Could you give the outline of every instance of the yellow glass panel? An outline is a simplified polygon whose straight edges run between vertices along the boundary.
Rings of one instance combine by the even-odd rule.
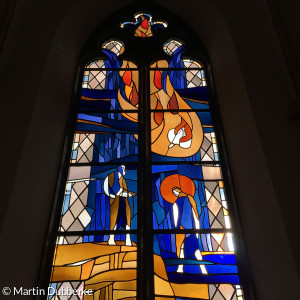
[[[94,260],[90,261],[82,265],[82,269],[81,280],[85,280],[89,278],[91,274],[94,264]]]
[[[174,295],[173,291],[169,282],[155,275],[154,278],[155,294],[159,295],[163,295],[174,296]]]
[[[165,266],[163,261],[160,255],[154,255],[154,273],[160,277],[166,280],[168,280],[168,276],[167,275]]]
[[[108,262],[103,264],[98,265],[94,265],[93,270],[91,274],[91,276],[94,276],[96,274],[101,273],[105,271],[109,270],[109,264]]]
[[[137,65],[131,61],[123,60],[123,62],[121,68],[127,68],[127,64],[128,66],[128,68],[137,68]]]
[[[109,286],[112,285],[112,282],[102,282],[94,284],[89,284],[85,283],[85,288],[86,290],[91,289],[95,291],[99,290],[100,289],[104,289]]]
[[[181,96],[177,92],[174,88],[170,80],[169,75],[166,76],[166,82],[165,89],[163,89],[162,74],[162,70],[150,71],[150,93],[151,109],[192,109]],[[161,107],[157,106],[158,102],[161,104]]]
[[[136,268],[137,266],[137,262],[135,261],[131,261],[127,262],[123,262],[122,267],[125,268]]]
[[[139,94],[139,73],[138,71],[128,70],[125,69],[118,72],[121,77],[121,79],[125,85],[124,87],[124,91],[125,95],[121,93],[120,89],[118,89],[118,98],[119,104],[121,109],[126,110],[135,110],[138,108]],[[137,116],[135,116],[136,121],[137,120]]]
[[[203,129],[200,120],[195,112],[179,112],[175,114],[168,112],[163,112],[162,119],[156,115],[162,112],[153,112],[151,115],[151,150],[155,153],[166,156],[177,157],[186,157],[191,156],[198,152],[201,146],[203,139]]]
[[[93,257],[97,257],[109,254],[116,253],[120,252],[120,246],[109,246],[105,245],[88,243],[83,244],[67,245],[57,245],[57,253],[56,258],[53,265],[60,266],[68,264],[77,263],[89,259]]]
[[[79,244],[57,245],[55,257],[52,271],[51,282],[60,282],[83,281],[86,290],[92,289],[93,293],[93,297],[84,297],[84,299],[111,299],[111,300],[136,298],[137,254],[137,246],[128,246],[110,245],[106,242],[100,243],[85,243]]]
[[[188,297],[192,298],[209,299],[209,295],[208,284],[178,284],[172,283],[171,285],[173,290],[176,297],[179,297],[188,298]]]
[[[135,252],[132,254],[136,256],[137,247],[131,246],[121,246],[121,252]]]
[[[113,300],[126,299],[124,298],[128,299],[128,297],[132,297],[136,296],[136,292],[134,291],[129,291],[121,290],[123,291],[118,290],[114,290],[113,295]]]
[[[80,280],[81,276],[81,266],[74,266],[72,267],[54,267],[52,271],[52,277],[51,275],[52,282],[67,281],[76,281]]]
[[[157,61],[151,64],[150,67],[151,68],[168,68],[169,65],[167,61],[165,60],[160,60],[158,61]]]
[[[116,282],[114,285],[114,289],[123,290],[136,290],[136,280],[130,280],[132,281],[120,282]]]
[[[123,252],[119,254],[118,259],[118,264],[117,268],[120,269],[122,266],[126,253],[123,253]]]
[[[108,262],[109,262],[109,256],[104,256],[100,257],[95,260],[95,264],[102,264]]]
[[[112,270],[101,273],[97,275],[86,281],[86,285],[109,281],[114,282],[123,281],[127,281],[131,280],[136,279],[136,270],[128,269],[123,269],[118,270]]]

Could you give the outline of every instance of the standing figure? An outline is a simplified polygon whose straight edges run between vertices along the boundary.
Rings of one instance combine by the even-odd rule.
[[[194,182],[189,178],[185,176],[177,174],[174,174],[167,177],[162,181],[160,189],[162,197],[168,202],[173,204],[172,208],[173,212],[173,217],[174,225],[176,229],[200,229],[200,219],[199,214],[197,209],[197,205],[194,197],[196,190]],[[178,258],[185,258],[185,253],[184,249],[185,245],[185,240],[191,236],[191,234],[176,234],[175,242],[176,244],[176,253]],[[194,253],[195,258],[199,261],[203,260],[202,259],[202,255],[198,246]],[[200,264],[200,269],[202,274],[207,274],[206,268],[204,264]],[[178,273],[183,273],[183,264],[179,264],[177,270]],[[195,234],[195,238],[198,242],[199,234]]]
[[[105,178],[104,183],[104,191],[106,195],[110,197],[110,230],[117,230],[121,227],[127,229],[125,230],[130,230],[131,220],[131,209],[128,201],[128,197],[132,197],[136,195],[136,193],[128,191],[126,181],[124,178],[126,171],[124,164],[123,166],[118,167],[117,170],[111,173]],[[115,235],[111,234],[108,241],[108,245],[116,245],[114,240],[114,236]],[[131,246],[130,234],[126,234],[126,245]]]

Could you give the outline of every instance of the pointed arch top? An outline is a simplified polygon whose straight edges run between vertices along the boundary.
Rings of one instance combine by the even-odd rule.
[[[83,81],[79,91],[80,95],[69,168],[59,228],[59,234],[51,278],[52,285],[61,281],[63,286],[74,277],[81,284],[90,285],[94,276],[102,277],[101,269],[94,267],[97,261],[107,260],[106,254],[116,249],[117,257],[125,259],[127,251],[132,252],[133,258],[129,264],[123,260],[116,263],[116,257],[108,257],[108,274],[117,270],[119,275],[112,276],[114,292],[101,289],[100,293],[117,294],[118,277],[127,278],[136,288],[125,286],[120,293],[141,299],[154,299],[154,296],[195,297],[212,300],[220,294],[244,300],[236,263],[232,228],[219,149],[219,137],[215,130],[212,103],[206,80],[207,60],[203,46],[199,39],[193,39],[193,33],[183,35],[180,19],[173,30],[152,20],[150,12],[138,13],[136,23],[123,23],[123,27],[132,27],[134,35],[116,26],[121,23],[117,14],[111,18],[113,22],[103,24],[92,33],[82,51],[83,55],[82,61]],[[68,267],[83,265],[84,272],[73,274]],[[150,25],[164,27],[153,36]],[[78,252],[80,259],[72,254],[64,255],[64,251]],[[98,252],[93,252],[94,246],[102,245]],[[163,288],[162,278],[169,288]],[[182,288],[192,286],[192,291]],[[61,272],[60,265],[67,267]],[[127,14],[122,10],[122,19]],[[100,45],[102,53],[97,49]],[[104,34],[99,33],[100,27]],[[90,252],[94,253],[91,259]]]
[[[163,7],[157,4],[145,2],[127,6],[119,10],[96,27],[87,39],[83,47],[80,55],[82,64],[92,57],[98,55],[103,43],[113,38],[121,41],[126,45],[126,51],[123,55],[124,59],[130,59],[130,56],[135,57],[136,63],[147,60],[148,64],[159,58],[166,58],[163,48],[164,43],[171,39],[176,39],[185,43],[185,55],[188,57],[196,57],[202,61],[205,65],[209,65],[209,56],[200,38],[195,31],[177,16]],[[145,19],[156,33],[148,36],[151,38],[141,39],[137,39],[138,36],[134,33],[143,21]],[[136,16],[136,22],[130,22],[133,16]],[[141,29],[146,32],[149,27]]]

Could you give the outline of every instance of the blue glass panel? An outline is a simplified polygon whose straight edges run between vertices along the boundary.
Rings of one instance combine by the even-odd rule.
[[[239,279],[237,275],[238,270],[236,264],[235,256],[233,252],[223,252],[223,249],[220,250],[219,245],[213,245],[213,251],[208,251],[208,249],[204,249],[199,235],[193,234],[186,234],[182,235],[174,234],[158,234],[154,236],[154,254],[158,255],[162,258],[169,282],[174,283],[224,283],[239,284]],[[227,242],[225,237],[221,244],[222,247]],[[174,247],[170,247],[169,243],[172,243]],[[181,247],[178,249],[175,247]],[[159,260],[154,261],[159,262]]]
[[[194,109],[208,109],[209,107],[208,103],[201,103],[201,101],[208,101],[207,88],[206,86],[202,86],[200,87],[188,88],[176,89],[176,90],[181,97]]]
[[[65,198],[60,228],[63,231],[84,231],[107,230],[123,230],[136,229],[137,223],[137,165],[123,165],[97,166],[74,166],[69,168],[68,185],[70,187],[71,195],[66,195]]]
[[[100,113],[78,114],[77,119],[76,131],[90,133],[108,133],[112,132],[129,133],[137,133],[138,128],[137,127],[137,113],[132,114],[123,112],[125,113]],[[135,121],[132,120],[134,117]]]
[[[90,113],[88,114],[79,114],[78,116],[76,128],[77,132],[74,137],[73,148],[77,148],[73,152],[71,159],[71,163],[90,163],[95,162],[97,163],[115,161],[116,163],[121,162],[128,162],[137,161],[138,152],[137,127],[138,127],[137,123],[128,118],[137,117],[137,114],[115,113],[100,113],[94,114]]]
[[[138,145],[138,141],[134,135],[121,133],[114,134],[109,133],[109,134],[96,135],[95,139],[94,148],[93,162],[98,162],[119,161],[126,162],[133,161],[137,161],[137,154],[134,147]]]

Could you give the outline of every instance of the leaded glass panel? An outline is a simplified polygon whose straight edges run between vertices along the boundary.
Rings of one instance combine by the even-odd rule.
[[[235,252],[235,238],[232,231],[225,181],[222,171],[224,167],[220,158],[211,100],[208,89],[205,65],[199,60],[185,56],[185,45],[183,41],[169,39],[162,44],[160,51],[167,59],[158,59],[152,63],[139,65],[121,57],[128,46],[116,38],[102,43],[102,53],[96,58],[86,63],[83,69],[79,105],[74,126],[71,150],[50,281],[50,288],[58,293],[48,295],[49,300],[75,299],[140,300],[139,275],[153,283],[152,298],[157,300],[168,299],[181,300],[196,299],[219,300],[244,300],[243,292],[240,282]],[[121,22],[121,28],[131,30],[134,37],[153,38],[153,30],[167,28],[167,22],[155,20],[147,13],[136,13],[134,22]],[[78,291],[91,290],[91,295],[63,297],[58,292],[67,288]],[[153,272],[144,275],[142,256],[148,262],[153,262]],[[142,211],[141,201],[149,201],[149,211]],[[150,241],[151,249],[143,249],[142,239]],[[148,196],[140,182],[149,183]],[[142,220],[141,215],[150,217]],[[150,148],[150,155],[145,154]]]

